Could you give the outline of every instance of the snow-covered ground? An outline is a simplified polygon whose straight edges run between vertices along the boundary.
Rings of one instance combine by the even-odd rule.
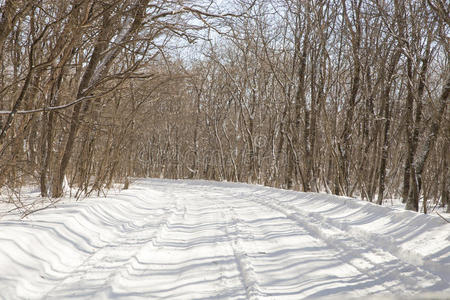
[[[108,299],[115,298],[138,299],[286,299],[325,297],[344,299],[353,297],[366,299],[368,295],[385,297],[389,295],[406,299],[413,295],[446,299],[450,293],[450,225],[438,217],[397,210],[347,198],[322,194],[302,193],[252,185],[196,181],[146,179],[135,182],[129,190],[111,193],[107,198],[90,198],[81,202],[61,203],[21,219],[14,215],[4,216],[0,222],[0,299]]]

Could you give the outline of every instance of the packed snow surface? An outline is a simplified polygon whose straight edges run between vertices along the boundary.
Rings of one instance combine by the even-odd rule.
[[[294,299],[324,297],[364,298],[369,295],[402,296],[432,293],[450,296],[450,225],[438,217],[391,209],[352,199],[322,194],[302,193],[252,185],[198,181],[175,181],[155,179],[137,180],[129,190],[113,193],[103,198],[91,198],[83,201],[63,204],[41,211],[22,219],[4,217],[0,222],[0,298],[5,299],[224,299]]]

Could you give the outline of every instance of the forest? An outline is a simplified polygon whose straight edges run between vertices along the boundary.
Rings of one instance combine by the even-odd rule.
[[[446,206],[450,213],[450,120],[449,101],[450,79],[450,7],[445,0],[176,0],[0,0],[0,192],[20,204],[21,188],[37,185],[44,201],[62,197],[70,187],[74,197],[101,193],[119,184],[125,189],[137,177],[201,179],[250,183],[309,192],[322,192],[359,198],[379,204],[391,198],[402,199],[407,210],[418,211],[420,207]]]

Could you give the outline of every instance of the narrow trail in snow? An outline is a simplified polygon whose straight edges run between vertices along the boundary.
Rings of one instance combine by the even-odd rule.
[[[424,256],[416,261],[400,250],[401,240],[392,236],[380,237],[368,232],[368,238],[356,226],[349,226],[349,216],[355,214],[372,221],[383,216],[371,215],[358,207],[346,213],[339,213],[348,217],[330,218],[324,213],[306,209],[295,201],[307,195],[250,185],[206,182],[154,180],[138,180],[135,188],[111,198],[84,202],[81,208],[75,205],[67,205],[67,217],[78,211],[80,216],[64,223],[65,207],[33,216],[34,220],[24,222],[26,227],[17,222],[4,224],[16,230],[22,229],[37,239],[49,241],[49,245],[41,243],[39,253],[45,263],[25,267],[30,277],[18,278],[13,275],[0,275],[0,299],[253,299],[296,299],[328,296],[363,297],[382,294],[407,296],[427,292],[450,292],[449,272],[445,270],[449,258],[445,242],[436,253],[429,254],[436,260],[424,262]],[[65,233],[72,232],[88,245],[75,247],[61,238]],[[14,261],[3,255],[0,248],[0,267],[21,270]],[[28,254],[27,247],[17,240],[18,250]],[[6,238],[6,231],[0,230],[0,247]],[[63,254],[55,259],[49,260],[60,249],[65,249]],[[43,227],[38,224],[55,224],[55,228]],[[30,252],[28,260],[37,257]],[[386,246],[390,237],[392,245]],[[442,268],[435,266],[441,261]]]
[[[229,242],[232,249],[236,264],[240,274],[241,281],[246,293],[247,299],[258,299],[258,296],[261,296],[261,292],[259,291],[258,286],[253,268],[249,261],[247,252],[244,248],[241,240],[245,237],[242,237],[242,233],[239,228],[240,222],[234,209],[234,208],[228,206],[221,200],[222,207],[221,208],[222,212],[221,215],[226,220],[225,233],[229,238]]]

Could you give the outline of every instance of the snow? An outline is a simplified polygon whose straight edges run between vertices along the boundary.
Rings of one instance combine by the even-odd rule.
[[[330,299],[373,296],[405,299],[415,295],[425,298],[447,299],[450,294],[450,225],[439,217],[398,210],[348,198],[324,194],[302,193],[253,185],[218,182],[181,180],[143,179],[136,181],[129,190],[114,192],[103,198],[89,198],[81,202],[61,203],[21,219],[14,215],[4,216],[0,223],[0,299],[219,299],[293,299],[325,297]]]

